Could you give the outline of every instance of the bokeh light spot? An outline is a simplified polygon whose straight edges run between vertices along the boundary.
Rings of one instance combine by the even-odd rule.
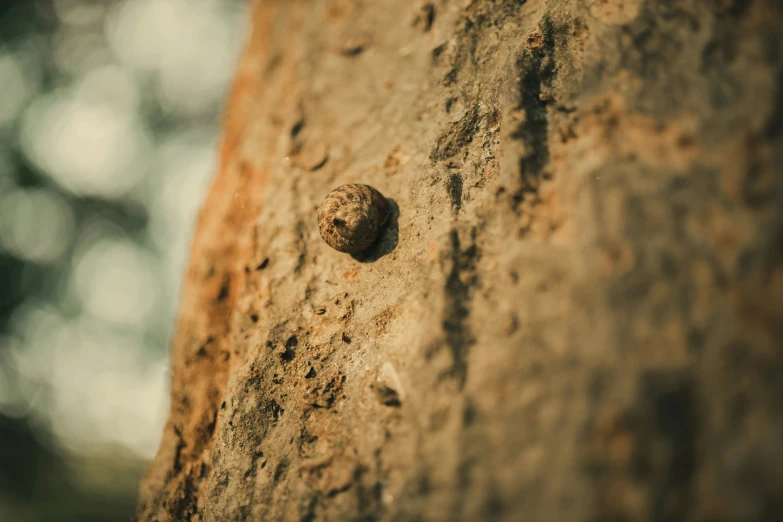
[[[2,249],[24,259],[37,262],[50,262],[56,260],[66,251],[73,235],[74,227],[74,217],[70,205],[56,192],[46,189],[13,189],[0,194],[0,245]]]
[[[19,112],[23,109],[33,87],[29,79],[25,77],[23,71],[18,62],[12,54],[6,53],[0,53],[0,85],[2,85],[2,95],[0,95],[0,128],[7,125],[15,120]]]
[[[38,100],[25,112],[21,140],[22,148],[27,157],[62,187],[76,194],[85,195],[97,195],[109,198],[121,196],[133,188],[146,172],[148,151],[151,147],[151,140],[147,133],[133,113],[100,103],[90,102],[75,97],[69,92],[58,91]]]
[[[158,285],[155,278],[156,267],[152,257],[131,240],[113,237],[99,239],[77,254],[74,261],[73,284],[86,310],[103,320],[126,325],[143,325],[155,309],[158,299]]]

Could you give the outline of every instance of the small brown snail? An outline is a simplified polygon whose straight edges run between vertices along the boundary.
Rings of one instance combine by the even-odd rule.
[[[347,184],[339,187],[329,193],[319,207],[317,213],[320,233],[325,242],[338,251],[346,253],[356,253],[366,249],[376,240],[383,224],[387,221],[389,214],[389,205],[385,197],[377,190],[367,185],[359,184]]]

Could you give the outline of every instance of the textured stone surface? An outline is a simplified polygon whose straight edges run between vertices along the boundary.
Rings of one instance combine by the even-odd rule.
[[[200,216],[173,347],[172,411],[158,454],[143,485],[138,520],[393,520],[722,521],[773,520],[783,509],[783,69],[781,6],[772,0],[282,1],[255,4],[251,36],[228,104],[219,172]],[[389,198],[393,213],[380,241],[362,257],[334,252],[320,239],[314,210],[328,192],[343,183],[368,183]]]

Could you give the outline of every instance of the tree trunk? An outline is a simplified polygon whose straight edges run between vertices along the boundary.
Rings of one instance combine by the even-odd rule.
[[[783,511],[783,56],[781,4],[776,0],[395,0],[267,1],[254,3],[251,34],[227,108],[219,171],[200,215],[173,343],[171,411],[159,452],[142,486],[138,520],[434,521],[771,520]],[[329,191],[345,183],[369,183],[389,198],[393,215],[369,252],[352,256],[332,250],[319,236],[315,209]]]

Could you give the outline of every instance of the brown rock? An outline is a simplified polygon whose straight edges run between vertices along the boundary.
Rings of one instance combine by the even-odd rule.
[[[566,0],[435,2],[432,25],[410,22],[422,1],[255,2],[249,41],[227,107],[219,173],[201,212],[172,347],[172,407],[160,448],[142,487],[138,518],[145,521],[338,520],[404,521],[774,520],[783,499],[783,296],[783,57],[781,4],[771,0],[660,1]],[[394,211],[381,242],[360,258],[334,254],[319,236],[313,210],[329,190],[347,182],[381,186]],[[333,157],[313,176],[320,153],[297,170],[283,161],[292,146],[328,136]],[[371,52],[332,53],[345,48],[347,35],[371,35]]]

